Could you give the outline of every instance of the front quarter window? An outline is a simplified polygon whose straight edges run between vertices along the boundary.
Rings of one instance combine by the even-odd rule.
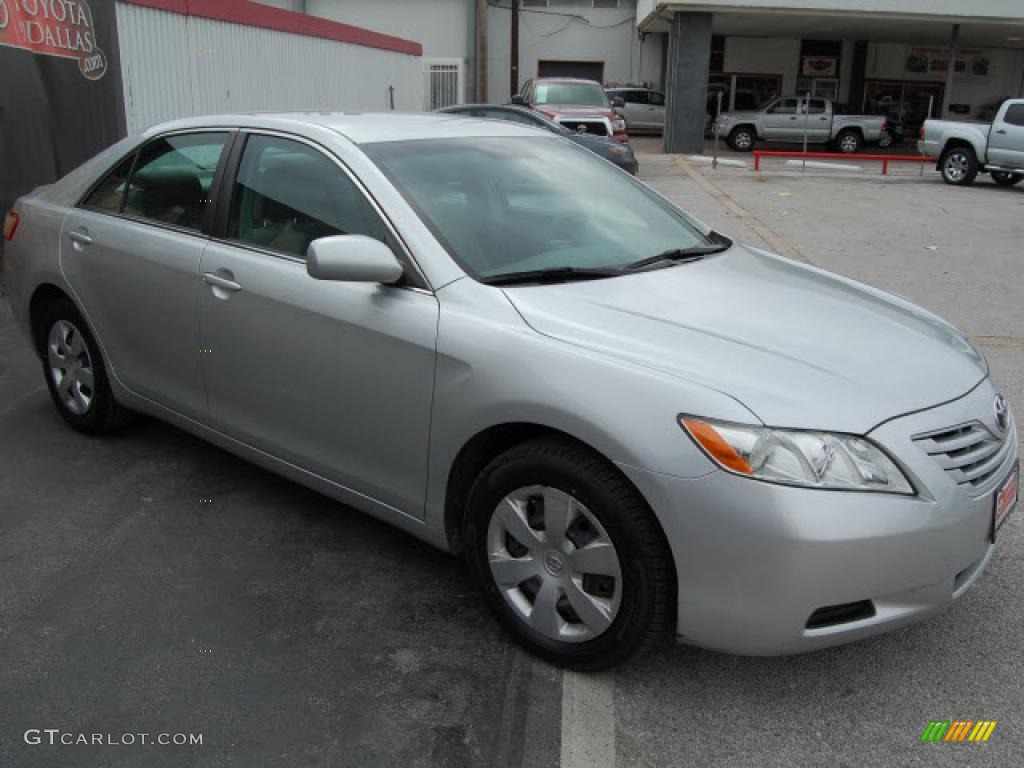
[[[465,271],[481,280],[540,270],[619,270],[661,253],[717,245],[709,234],[643,185],[592,153],[556,138],[536,137],[480,137],[391,142],[366,145],[363,149],[384,172]]]

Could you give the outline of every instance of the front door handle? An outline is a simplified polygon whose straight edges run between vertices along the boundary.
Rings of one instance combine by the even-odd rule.
[[[74,243],[81,245],[91,245],[93,242],[86,229],[81,229],[68,232],[68,238]]]
[[[995,132],[1000,135],[1004,135],[1008,132],[1004,129],[999,129]]]
[[[208,272],[203,274],[204,282],[211,286],[232,292],[237,292],[242,290],[242,286],[233,280],[221,276],[215,273]]]

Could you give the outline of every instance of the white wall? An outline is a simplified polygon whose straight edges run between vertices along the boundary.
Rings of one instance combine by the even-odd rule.
[[[421,62],[420,57],[340,42],[194,17],[118,2],[116,8],[128,130],[132,132],[161,121],[181,117],[222,112],[315,109],[385,110],[388,105],[387,86],[394,85],[396,110],[419,110],[422,98]]]
[[[424,57],[456,57],[466,59],[469,55],[468,0],[306,0],[306,13],[422,43]],[[289,0],[276,0],[276,4]]]
[[[555,0],[546,8],[522,8],[519,27],[519,74],[520,86],[529,79],[537,76],[539,60],[556,60],[604,62],[604,81],[637,82],[648,80],[660,86],[662,35],[650,35],[642,45],[635,24],[635,0],[620,0],[620,7],[612,9],[596,8],[573,4],[560,4]],[[491,6],[488,15],[488,97],[491,102],[506,102],[510,96],[509,50],[511,14],[507,8]]]
[[[801,41],[797,39],[767,38],[727,37],[725,43],[725,71],[730,73],[783,75],[782,94],[790,94],[795,92],[799,69]]]

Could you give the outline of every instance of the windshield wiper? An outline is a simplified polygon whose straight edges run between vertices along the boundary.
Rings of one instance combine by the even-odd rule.
[[[627,265],[626,270],[637,270],[663,262],[685,263],[700,260],[705,256],[720,253],[729,249],[731,244],[722,243],[714,245],[679,249],[671,249],[650,257],[642,259]]]
[[[622,275],[622,269],[600,268],[555,267],[549,268],[506,273],[481,277],[480,282],[490,285],[508,285],[522,283],[546,283],[563,282],[573,280],[585,280],[605,278]]]

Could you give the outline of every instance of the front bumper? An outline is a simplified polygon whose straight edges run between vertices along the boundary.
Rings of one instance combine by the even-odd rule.
[[[683,642],[744,655],[774,655],[804,652],[874,635],[936,614],[965,592],[984,570],[992,554],[991,531],[995,488],[1007,478],[1020,452],[1016,432],[1011,425],[1009,451],[991,479],[978,487],[957,485],[938,464],[911,440],[911,436],[972,420],[986,422],[996,392],[988,380],[962,399],[941,407],[888,422],[870,434],[897,459],[920,492],[916,498],[874,493],[818,491],[768,484],[717,471],[698,479],[683,479],[622,467],[655,509],[673,551],[678,577],[678,632]],[[821,608],[870,601],[874,614],[808,629],[809,618]]]

